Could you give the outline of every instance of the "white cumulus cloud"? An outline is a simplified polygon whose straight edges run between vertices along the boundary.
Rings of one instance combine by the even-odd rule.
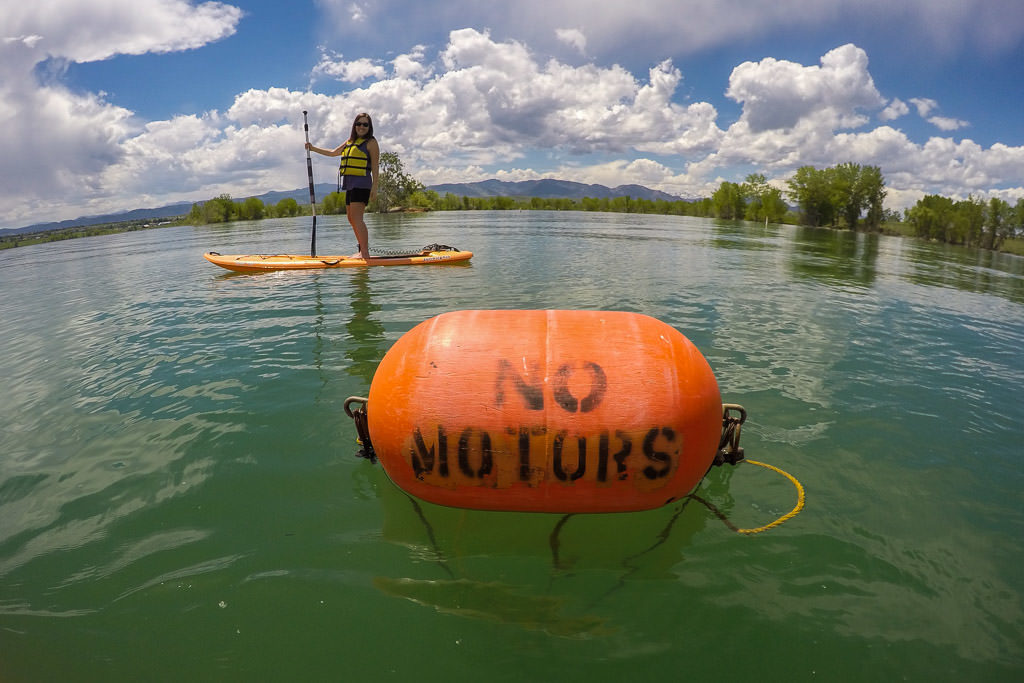
[[[864,110],[878,108],[884,103],[868,70],[867,53],[854,45],[848,44],[832,50],[822,57],[820,66],[805,66],[789,61],[766,58],[757,63],[747,62],[736,67],[731,75],[727,96],[743,104],[742,118],[753,133],[793,128],[803,121],[813,120],[831,128],[852,128],[865,124]]]
[[[916,108],[918,115],[923,118],[927,118],[932,111],[937,108],[938,104],[934,99],[926,98],[910,98],[910,101]]]
[[[911,98],[909,101],[916,107],[918,115],[942,131],[952,131],[969,126],[969,122],[954,118],[935,115],[931,115],[939,108],[938,102],[930,98]]]
[[[586,50],[586,38],[582,30],[565,28],[566,29],[555,29],[556,37],[562,42],[574,48],[581,54],[585,54]]]
[[[321,55],[320,61],[313,69],[313,76],[325,76],[335,80],[351,83],[358,83],[369,78],[380,79],[384,78],[387,72],[384,67],[367,58],[361,58],[347,62],[339,54],[324,50]]]
[[[723,121],[715,106],[688,91],[684,62],[661,58],[632,71],[614,62],[594,59],[577,66],[549,56],[524,39],[496,38],[488,31],[469,27],[451,31],[441,45],[393,39],[393,50],[373,59],[350,59],[325,50],[309,69],[313,86],[306,93],[279,86],[238,92],[227,112],[197,112],[161,121],[144,121],[96,93],[73,93],[60,84],[61,63],[115,54],[182,49],[231,33],[241,12],[217,2],[195,5],[174,0],[133,0],[131,8],[154,17],[182,17],[181,36],[166,25],[147,33],[134,17],[113,28],[111,41],[71,38],[62,16],[51,24],[33,9],[26,13],[39,19],[1,24],[8,35],[0,44],[0,169],[6,182],[0,189],[0,212],[8,226],[36,222],[41,198],[57,218],[230,194],[240,196],[300,186],[306,181],[301,112],[308,109],[311,139],[321,146],[335,146],[347,136],[355,113],[370,111],[382,149],[398,153],[411,173],[424,183],[555,177],[613,185],[636,183],[684,196],[709,195],[722,179],[740,180],[753,169],[779,183],[801,165],[827,166],[848,161],[881,166],[893,198],[907,202],[927,191],[957,196],[1003,192],[1024,186],[1024,147],[980,144],[937,136],[922,144],[886,123],[914,111],[943,130],[960,130],[967,122],[938,116],[937,101],[877,90],[866,51],[854,44],[840,45],[810,65],[771,57],[739,64],[719,87],[742,108],[737,120]],[[558,20],[543,31],[544,40],[592,52],[603,36],[601,18],[578,24]],[[80,12],[85,34],[97,35],[113,20],[106,15],[93,24]],[[351,85],[343,93],[318,93],[315,87],[329,79]],[[320,157],[314,161],[320,180],[333,177],[337,165]],[[720,19],[723,11],[709,0],[693,7]],[[346,12],[359,6],[376,23],[380,5],[347,5]],[[127,0],[110,0],[98,5],[126,12]],[[550,26],[578,26],[555,37]],[[39,81],[47,65],[53,68],[54,79]],[[553,3],[555,19],[567,3]],[[0,20],[14,15],[0,8]],[[795,2],[779,0],[790,11]],[[58,0],[45,0],[52,11]]]
[[[883,121],[891,121],[906,115],[910,112],[908,105],[898,98],[894,98],[884,110],[879,115],[879,119]]]
[[[398,34],[413,42],[425,42],[434,26],[500,27],[505,35],[517,36],[529,45],[548,45],[550,40],[564,42],[564,37],[552,33],[552,27],[570,27],[586,36],[587,53],[612,59],[617,55],[634,51],[641,41],[646,51],[663,55],[686,55],[779,32],[814,31],[839,21],[892,41],[910,42],[938,58],[948,58],[963,49],[993,52],[1014,50],[1024,35],[1024,12],[1020,12],[1020,0],[828,0],[684,0],[642,0],[596,5],[590,0],[523,0],[502,3],[473,0],[447,0],[443,3],[410,3],[406,0],[376,0],[358,7],[358,17],[374,27],[387,45]],[[341,36],[345,33],[357,7],[351,0],[318,0]]]
[[[938,116],[928,117],[927,120],[941,130],[946,131],[952,131],[969,126],[969,122],[963,120],[947,117]]]
[[[0,5],[0,30],[6,34],[0,42],[0,175],[5,179],[0,188],[0,208],[10,222],[34,220],[40,199],[51,200],[57,195],[81,208],[117,192],[103,185],[102,177],[107,168],[123,163],[132,151],[123,143],[139,131],[139,123],[133,120],[132,112],[106,101],[101,93],[75,93],[59,82],[67,63],[102,60],[118,55],[136,55],[193,49],[233,34],[243,13],[237,7],[217,2],[196,4],[181,0],[96,0],[86,3],[75,0],[39,0]]]

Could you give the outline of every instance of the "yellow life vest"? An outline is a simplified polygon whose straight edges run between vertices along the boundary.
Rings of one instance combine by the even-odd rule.
[[[369,156],[366,147],[367,140],[363,138],[359,138],[354,141],[346,142],[342,150],[341,155],[339,173],[344,176],[364,176],[368,175],[369,169]]]

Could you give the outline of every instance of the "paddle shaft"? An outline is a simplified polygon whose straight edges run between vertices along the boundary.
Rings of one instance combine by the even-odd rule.
[[[317,220],[315,204],[315,195],[311,156],[308,146],[306,148],[307,172],[308,176],[310,200],[312,215],[312,227],[310,255],[316,257],[316,226]],[[309,130],[306,110],[303,111],[304,122],[305,142],[309,145]]]

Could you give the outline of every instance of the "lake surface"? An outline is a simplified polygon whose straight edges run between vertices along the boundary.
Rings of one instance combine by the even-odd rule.
[[[777,680],[794,681],[1024,681],[1024,399],[1024,259],[906,239],[690,218],[557,212],[455,212],[369,218],[373,247],[407,249],[439,241],[476,252],[469,265],[232,275],[205,262],[202,252],[307,252],[309,218],[150,230],[0,251],[0,680],[531,681]],[[648,512],[572,516],[458,510],[416,501],[397,489],[379,466],[356,456],[355,429],[341,409],[346,396],[366,396],[379,359],[405,331],[440,312],[475,308],[606,309],[646,313],[682,331],[705,353],[725,400],[748,409],[741,440],[748,458],[774,465],[795,477],[806,489],[806,508],[781,526],[750,536],[732,530],[766,525],[794,508],[797,490],[783,475],[748,463],[711,470],[691,498]],[[319,221],[319,252],[350,253],[356,249],[348,226],[330,216]]]

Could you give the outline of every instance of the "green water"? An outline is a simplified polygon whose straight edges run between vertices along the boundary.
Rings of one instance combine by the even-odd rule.
[[[583,213],[473,212],[370,218],[375,247],[402,249],[440,241],[476,252],[469,265],[250,275],[231,275],[203,261],[201,252],[299,252],[308,249],[308,218],[214,227],[177,227],[0,251],[0,681],[576,681],[733,680],[800,681],[1018,681],[1024,679],[1024,478],[1021,474],[1024,368],[1024,259],[886,237],[683,218]],[[643,311],[683,331],[709,359],[725,399],[749,411],[742,442],[749,458],[781,467],[804,484],[807,507],[787,523],[758,535],[740,535],[694,498],[643,514],[573,516],[462,511],[414,501],[393,486],[380,467],[356,457],[355,430],[341,410],[346,396],[367,394],[377,362],[405,330],[440,312],[469,308],[577,308]],[[748,464],[712,470],[696,492],[739,528],[764,525],[789,511],[797,501],[794,485],[769,469]],[[353,252],[350,229],[333,219],[320,219],[320,252]]]

